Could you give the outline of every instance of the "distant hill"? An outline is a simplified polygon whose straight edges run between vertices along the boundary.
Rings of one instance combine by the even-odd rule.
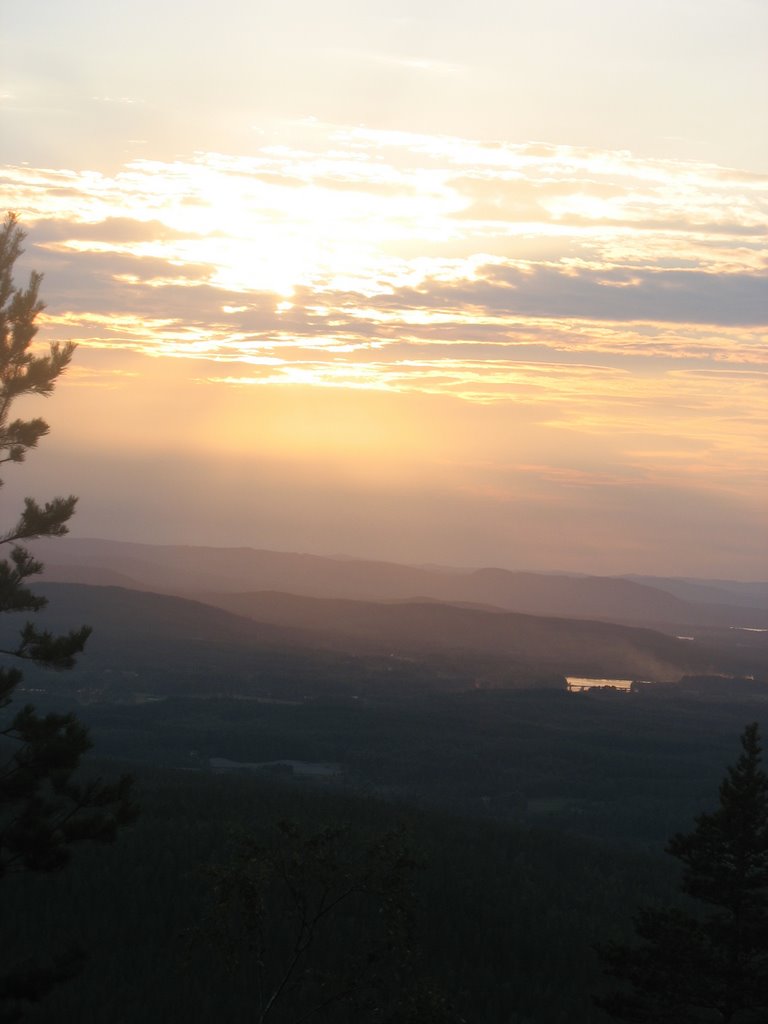
[[[83,565],[77,564],[60,566],[55,564],[46,564],[43,579],[50,582],[80,583],[97,586],[113,586],[136,590],[147,590],[146,586],[134,578],[116,570],[96,565]]]
[[[32,690],[89,692],[93,699],[127,699],[139,694],[157,694],[265,696],[292,700],[323,693],[348,692],[356,687],[375,690],[380,676],[387,685],[390,679],[376,661],[365,662],[340,652],[319,650],[302,631],[262,624],[195,601],[130,589],[77,584],[37,583],[33,589],[49,599],[48,606],[34,616],[36,626],[58,634],[87,623],[94,630],[73,671],[60,673],[25,664],[24,685]],[[11,649],[20,625],[32,616],[7,614],[0,623],[0,646]],[[438,688],[429,672],[411,672],[413,689]]]
[[[276,592],[201,595],[201,599],[258,622],[301,629],[305,635],[315,634],[325,645],[338,649],[427,657],[459,651],[529,663],[544,672],[593,675],[621,673],[625,678],[676,679],[687,666],[722,663],[722,659],[711,651],[649,629],[585,620],[535,616],[464,604],[457,605],[434,601],[365,602],[342,599],[321,599]]]
[[[293,700],[326,693],[400,693],[492,687],[564,686],[565,675],[674,680],[685,674],[746,673],[759,654],[749,655],[749,665],[726,654],[646,629],[582,620],[566,620],[425,601],[379,603],[310,598],[274,593],[215,597],[226,609],[197,601],[114,587],[49,583],[36,586],[51,602],[37,617],[38,625],[57,633],[89,623],[95,631],[74,673],[55,674],[30,667],[24,675],[29,686],[85,688],[115,699],[133,693],[240,694]],[[8,647],[13,632],[27,616],[6,616],[1,624],[0,645]]]
[[[745,600],[746,607],[738,606],[738,583],[732,586],[733,601],[697,600],[695,586],[684,587],[680,594],[670,592],[671,580],[658,587],[636,579],[531,573],[489,568],[470,570],[425,568],[389,563],[242,548],[223,548],[141,544],[68,538],[37,542],[35,550],[47,565],[46,580],[104,582],[122,580],[122,585],[180,596],[208,593],[278,591],[307,596],[372,601],[425,598],[454,603],[475,603],[527,614],[590,619],[661,628],[678,633],[692,626],[768,628],[768,611]]]
[[[33,618],[36,626],[60,633],[86,624],[94,628],[86,652],[80,659],[80,665],[87,668],[130,670],[152,667],[158,671],[192,669],[198,671],[229,656],[269,647],[300,648],[308,644],[300,631],[263,624],[190,600],[119,587],[78,584],[42,583],[33,585],[34,591],[48,598],[49,604],[39,613],[6,614],[0,623],[0,643],[7,648],[22,622]]]
[[[751,581],[703,580],[633,575],[626,575],[625,579],[666,591],[686,601],[717,605],[725,605],[768,610],[768,582]]]

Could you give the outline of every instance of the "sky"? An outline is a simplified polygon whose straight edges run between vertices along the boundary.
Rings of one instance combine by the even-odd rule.
[[[17,414],[46,416],[52,432],[28,462],[5,472],[5,508],[25,494],[77,493],[80,500],[72,535],[152,542],[248,546],[429,564],[752,579],[768,578],[768,122],[768,8],[763,0],[546,0],[258,2],[45,2],[4,7],[0,90],[0,190],[28,233],[17,281],[34,268],[44,273],[40,342],[76,341],[76,359],[50,400],[28,400]]]

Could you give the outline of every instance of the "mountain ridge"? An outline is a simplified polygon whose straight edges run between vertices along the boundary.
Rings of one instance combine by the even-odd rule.
[[[304,553],[277,552],[253,548],[198,547],[190,545],[152,545],[69,537],[35,544],[32,549],[48,564],[43,578],[52,581],[106,582],[180,596],[217,592],[225,593],[273,590],[312,597],[363,600],[414,599],[420,597],[452,603],[476,603],[527,614],[590,619],[666,629],[674,633],[679,626],[768,628],[768,609],[714,602],[711,588],[704,587],[708,600],[694,601],[632,578],[523,572],[490,567],[475,569],[436,569],[378,561],[332,558]]]
[[[153,692],[244,692],[276,697],[342,690],[387,692],[388,687],[414,689],[518,688],[528,686],[564,686],[565,675],[674,681],[685,674],[716,672],[736,675],[763,664],[758,653],[740,655],[686,642],[650,629],[594,621],[545,617],[431,601],[363,602],[267,593],[214,598],[230,605],[227,609],[197,600],[124,588],[62,583],[35,584],[35,589],[51,602],[36,618],[42,627],[58,633],[87,622],[95,630],[72,678],[87,674],[96,688],[103,685],[105,673],[122,678],[122,690]],[[16,630],[24,616],[9,615],[3,625],[6,632]]]

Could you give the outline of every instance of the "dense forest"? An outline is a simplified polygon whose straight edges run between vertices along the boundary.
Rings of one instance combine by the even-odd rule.
[[[246,958],[234,979],[227,969],[225,951],[204,934],[190,947],[190,931],[204,926],[213,886],[205,868],[232,856],[235,832],[245,828],[268,842],[276,822],[287,817],[314,827],[342,823],[370,835],[401,827],[418,865],[413,878],[413,941],[408,950],[409,981],[416,987],[436,988],[466,1020],[559,1022],[603,1019],[591,1006],[591,991],[602,984],[593,945],[602,937],[628,934],[630,913],[637,899],[669,898],[674,886],[669,867],[655,856],[539,830],[421,812],[403,806],[239,778],[202,778],[166,771],[138,772],[143,812],[139,821],[109,852],[88,851],[62,876],[25,878],[8,889],[5,919],[12,924],[13,949],[39,958],[41,934],[52,954],[75,943],[87,951],[85,970],[29,1014],[29,1021],[81,1020],[85,1022],[166,1020],[249,1021],[254,967]],[[364,942],[366,919],[335,921],[338,937],[350,928]],[[323,1020],[360,1020],[352,1008],[344,1015],[337,1010]],[[321,959],[335,952],[326,946],[314,954]],[[287,1007],[276,1020],[293,1020]]]
[[[85,774],[111,777],[127,768],[136,776],[141,814],[111,848],[81,849],[64,873],[21,877],[6,885],[5,941],[21,954],[39,957],[41,935],[51,956],[73,946],[85,951],[84,969],[29,1012],[29,1021],[252,1020],[258,975],[256,951],[235,957],[215,926],[216,872],[233,863],[244,836],[268,849],[279,837],[279,822],[293,821],[308,835],[340,827],[353,845],[397,833],[413,864],[406,880],[408,929],[379,987],[317,1016],[330,1022],[464,1020],[478,1024],[597,1022],[609,1019],[592,1001],[607,986],[594,946],[609,940],[629,940],[638,905],[676,903],[679,869],[663,852],[665,837],[690,825],[696,813],[716,802],[717,785],[744,723],[763,714],[762,696],[723,697],[702,683],[696,692],[490,691],[365,701],[333,698],[284,703],[172,697],[127,705],[95,703],[79,709],[96,745]],[[365,907],[341,907],[327,940],[313,949],[304,969],[308,978],[339,971],[345,957],[371,934]],[[288,996],[267,1019],[288,1023],[301,1018]],[[277,950],[283,940],[277,925],[271,934]],[[37,695],[43,711],[51,696]]]

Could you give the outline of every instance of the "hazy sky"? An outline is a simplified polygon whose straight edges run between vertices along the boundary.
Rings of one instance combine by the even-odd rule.
[[[41,338],[78,341],[77,361],[44,409],[53,433],[26,465],[7,471],[4,499],[73,491],[82,499],[72,533],[118,539],[233,544],[422,562],[607,572],[768,578],[768,286],[766,280],[768,185],[768,7],[763,0],[476,0],[470,2],[239,2],[48,2],[4,10],[0,117],[2,196],[29,232],[23,270],[42,269],[48,306]]]

